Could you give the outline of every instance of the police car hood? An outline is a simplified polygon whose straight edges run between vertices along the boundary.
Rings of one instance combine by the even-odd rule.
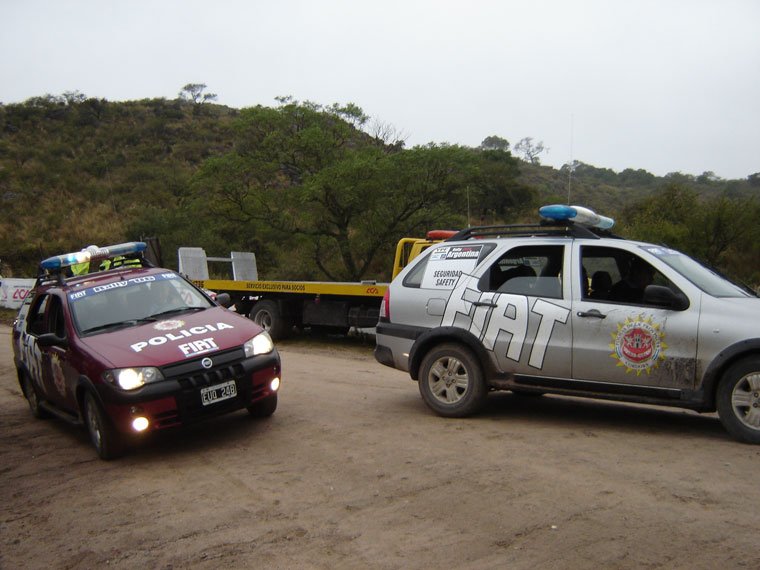
[[[158,367],[195,357],[241,346],[254,336],[262,331],[260,327],[245,317],[221,307],[215,307],[206,310],[181,314],[157,321],[88,337],[82,338],[81,342],[90,350],[98,354],[107,365],[114,368],[142,366],[154,366]]]

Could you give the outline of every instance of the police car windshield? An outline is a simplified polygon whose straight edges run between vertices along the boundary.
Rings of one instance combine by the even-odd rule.
[[[646,246],[642,248],[652,254],[675,270],[704,292],[716,297],[751,297],[756,295],[746,288],[734,283],[723,276],[701,264],[695,260],[677,251],[664,247]]]
[[[209,300],[175,273],[149,275],[97,285],[68,293],[69,303],[76,325],[81,334],[88,335],[157,320],[168,314],[175,314],[187,311],[200,310],[213,306]]]

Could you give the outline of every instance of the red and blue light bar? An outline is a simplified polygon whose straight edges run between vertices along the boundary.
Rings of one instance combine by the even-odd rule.
[[[147,246],[146,242],[129,242],[105,247],[90,246],[81,251],[51,257],[44,260],[39,264],[41,268],[49,271],[61,269],[68,266],[120,256],[127,256],[141,253],[146,250]]]
[[[543,218],[555,221],[571,221],[581,225],[603,229],[609,229],[613,227],[615,220],[609,217],[600,215],[589,209],[581,206],[575,206],[556,204],[541,207],[538,214]]]

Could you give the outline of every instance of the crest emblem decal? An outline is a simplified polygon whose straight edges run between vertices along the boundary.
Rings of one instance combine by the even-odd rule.
[[[665,359],[665,351],[668,347],[664,341],[665,334],[661,330],[659,325],[654,323],[651,317],[640,315],[634,319],[628,318],[622,323],[618,324],[617,331],[611,334],[613,341],[608,347],[613,351],[610,356],[618,361],[617,366],[626,367],[626,373],[634,371],[638,377],[644,371],[648,376],[653,368],[657,368],[660,362]]]

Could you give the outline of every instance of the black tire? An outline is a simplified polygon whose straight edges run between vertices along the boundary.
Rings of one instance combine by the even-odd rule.
[[[125,448],[123,440],[113,426],[100,405],[92,393],[88,392],[84,395],[83,409],[84,422],[92,443],[99,457],[104,460],[114,459],[123,455]]]
[[[754,356],[739,361],[730,366],[723,375],[717,389],[716,402],[720,419],[726,430],[736,439],[742,442],[753,444],[760,444],[760,357]]]
[[[278,402],[278,396],[276,392],[274,394],[247,407],[248,412],[252,417],[259,418],[269,417],[275,412]]]
[[[478,360],[471,350],[459,344],[444,344],[430,350],[425,356],[421,364],[418,384],[421,395],[426,404],[437,414],[447,417],[464,417],[478,412],[484,405],[488,392],[483,372]]]
[[[23,394],[26,399],[32,414],[35,418],[44,419],[50,417],[50,414],[40,405],[41,399],[33,382],[27,373],[23,373],[22,378],[22,388]]]
[[[283,316],[277,303],[271,300],[262,300],[255,303],[249,314],[249,318],[264,329],[274,341],[287,337],[292,327],[288,320]]]

